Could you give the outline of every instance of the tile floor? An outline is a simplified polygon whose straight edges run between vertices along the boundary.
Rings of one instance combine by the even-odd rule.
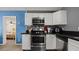
[[[15,40],[7,40],[7,41],[6,45],[0,45],[0,51],[22,51],[22,46],[20,45],[15,45]]]

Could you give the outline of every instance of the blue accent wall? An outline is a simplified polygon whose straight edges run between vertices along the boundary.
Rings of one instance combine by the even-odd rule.
[[[2,30],[3,26],[3,22],[0,16],[0,44],[4,43],[3,42],[3,28]]]
[[[2,35],[3,31],[2,32],[3,28],[3,24],[2,26],[3,20],[3,16],[16,16],[16,42],[17,44],[22,43],[22,39],[21,34],[23,32],[25,32],[25,24],[24,26],[25,22],[24,24],[25,20],[24,22],[25,18],[25,11],[0,11],[0,44],[4,43],[3,42],[3,33]]]

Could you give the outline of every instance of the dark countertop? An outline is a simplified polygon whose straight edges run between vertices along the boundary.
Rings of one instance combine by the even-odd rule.
[[[64,42],[66,37],[67,39],[70,38],[74,40],[79,41],[79,31],[63,31],[59,33],[46,33],[48,34],[52,34],[52,35],[56,34],[57,37],[64,38],[64,40],[63,38]]]
[[[79,36],[71,35],[64,34],[58,33],[55,34],[58,36],[68,38],[78,41],[79,41]]]
[[[25,30],[27,31],[20,33],[23,34],[30,34],[28,30]]]
[[[25,33],[20,33],[23,34],[31,34],[29,33],[23,32]]]
[[[55,35],[61,37],[66,38],[70,38],[74,40],[79,41],[79,31],[63,31],[60,33],[46,33],[49,34],[53,34],[51,35],[57,34]],[[24,32],[22,33],[20,34],[30,34],[32,33]]]
[[[27,34],[33,35],[35,34],[29,33],[23,32],[25,33],[21,33],[22,35]],[[46,35],[45,32],[44,35]]]

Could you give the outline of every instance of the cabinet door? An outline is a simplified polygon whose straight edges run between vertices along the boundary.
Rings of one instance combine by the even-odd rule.
[[[25,13],[25,25],[32,25],[32,18],[35,17],[42,17],[44,16],[40,13]]]
[[[69,38],[68,40],[68,44],[71,44],[76,46],[79,47],[79,41],[74,40]]]
[[[31,39],[29,34],[23,34],[22,37],[22,49],[26,50],[30,50],[31,48]]]
[[[30,13],[25,13],[25,25],[32,25],[32,14]]]
[[[71,51],[79,51],[79,41],[74,40],[69,38],[68,41],[68,50]]]
[[[56,49],[56,36],[54,35],[47,34],[46,37],[46,49]]]
[[[56,49],[62,50],[64,45],[64,41],[59,38],[56,38]]]
[[[53,20],[52,13],[45,13],[45,25],[53,25]]]
[[[76,46],[71,44],[72,43],[68,44],[68,51],[79,51],[79,47]]]
[[[63,25],[67,24],[67,12],[64,10],[59,10],[61,11],[54,12],[53,15],[53,25]]]

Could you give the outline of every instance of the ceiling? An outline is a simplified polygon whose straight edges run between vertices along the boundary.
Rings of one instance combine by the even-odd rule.
[[[59,10],[63,7],[0,7],[0,11],[27,11],[25,10],[30,11],[54,11]]]

